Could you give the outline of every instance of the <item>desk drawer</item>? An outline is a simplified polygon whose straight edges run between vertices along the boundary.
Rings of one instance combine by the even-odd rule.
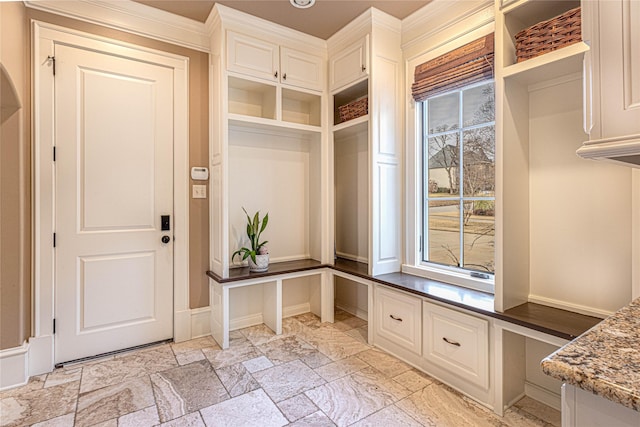
[[[425,301],[423,306],[424,320],[424,347],[423,356],[431,362],[477,385],[488,388],[488,367],[489,363],[488,342],[488,321],[460,312],[429,303]]]
[[[420,355],[421,351],[421,308],[422,301],[420,298],[412,296],[396,291],[378,286],[377,285],[375,295],[376,318],[375,327],[376,334],[391,341]]]

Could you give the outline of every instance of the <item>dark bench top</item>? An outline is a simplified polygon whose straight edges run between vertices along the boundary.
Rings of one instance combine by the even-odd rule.
[[[211,271],[206,272],[208,276],[219,283],[228,283],[257,278],[324,268],[329,268],[414,294],[450,305],[515,324],[567,340],[572,340],[600,322],[603,319],[533,303],[525,303],[500,313],[494,310],[494,295],[405,273],[392,273],[369,277],[367,264],[337,258],[334,264],[323,264],[315,260],[302,260],[272,263],[266,272],[250,273],[248,267],[230,269],[229,278],[223,279]]]
[[[250,272],[249,267],[233,268],[229,269],[229,277],[224,279],[212,271],[207,271],[206,275],[219,283],[227,283],[240,281],[249,279],[273,276],[283,274],[299,272],[327,267],[327,265],[312,259],[306,259],[304,260],[298,260],[274,263],[270,263],[267,271],[263,272]]]

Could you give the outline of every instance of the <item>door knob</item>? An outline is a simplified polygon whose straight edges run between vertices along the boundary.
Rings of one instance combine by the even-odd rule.
[[[170,240],[170,236],[166,235],[163,235],[161,239],[162,243],[167,244],[169,243],[171,239]]]

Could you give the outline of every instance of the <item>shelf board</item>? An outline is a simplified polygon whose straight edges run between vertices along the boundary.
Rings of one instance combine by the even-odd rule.
[[[322,129],[320,126],[315,126],[296,123],[243,115],[229,113],[228,116],[229,124],[230,128],[236,127],[244,129],[251,129],[275,132],[279,134],[302,135],[317,135],[321,133]]]
[[[583,58],[585,52],[589,51],[589,47],[585,42],[580,42],[571,45],[528,60],[505,67],[502,72],[504,80],[515,81],[524,85],[528,86],[545,81],[551,80],[558,77],[581,71]]]
[[[312,259],[297,260],[281,262],[276,262],[270,263],[267,271],[261,272],[251,272],[248,267],[229,268],[229,278],[223,278],[211,271],[206,272],[207,276],[219,283],[228,283],[251,279],[301,272],[323,268],[326,266],[322,262]]]
[[[366,129],[368,124],[369,118],[369,114],[344,122],[334,126],[333,129],[334,135],[337,134],[344,136],[348,135],[352,133],[357,133],[362,131]]]

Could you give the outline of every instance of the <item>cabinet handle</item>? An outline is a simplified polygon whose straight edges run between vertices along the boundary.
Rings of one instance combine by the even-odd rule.
[[[388,316],[394,320],[401,322],[404,320],[402,318],[396,317],[393,315],[391,314]]]
[[[278,71],[275,71],[274,76],[276,79],[278,76]]]
[[[450,340],[445,337],[441,338],[447,343],[454,346],[461,347],[461,344],[459,342],[453,341]]]
[[[283,80],[286,80],[287,79],[287,75],[285,72],[283,75]]]

